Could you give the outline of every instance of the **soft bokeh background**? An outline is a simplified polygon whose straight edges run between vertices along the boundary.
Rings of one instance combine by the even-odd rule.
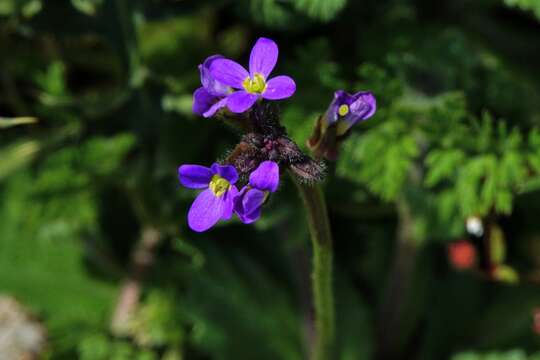
[[[196,193],[179,187],[175,171],[181,163],[210,164],[233,148],[240,134],[216,120],[191,115],[191,94],[199,84],[197,64],[217,52],[246,63],[251,46],[259,36],[271,37],[281,46],[277,72],[292,75],[299,86],[295,96],[282,104],[283,121],[292,137],[303,146],[317,118],[338,88],[354,91],[371,89],[377,96],[380,111],[369,121],[359,126],[344,145],[340,161],[330,165],[325,187],[335,239],[335,282],[338,328],[338,359],[540,360],[540,302],[540,131],[540,1],[536,0],[79,0],[0,0],[0,293],[0,330],[14,340],[1,342],[0,359],[10,359],[29,351],[44,359],[305,359],[312,339],[309,283],[310,249],[301,201],[286,177],[256,226],[227,223],[199,235],[186,228],[186,212]],[[468,235],[464,221],[471,215],[483,219],[484,235]]]

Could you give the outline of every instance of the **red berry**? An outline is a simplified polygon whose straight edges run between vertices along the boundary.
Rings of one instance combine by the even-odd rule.
[[[448,246],[448,254],[449,260],[453,267],[459,270],[464,270],[469,269],[475,265],[476,261],[476,249],[469,241],[465,240],[460,240],[452,243]]]

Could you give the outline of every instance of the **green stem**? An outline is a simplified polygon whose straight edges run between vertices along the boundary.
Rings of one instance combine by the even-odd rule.
[[[334,308],[334,303],[332,287],[332,274],[333,260],[332,239],[326,204],[323,194],[319,185],[308,185],[300,183],[293,175],[293,178],[298,188],[304,203],[313,247],[313,262],[312,281],[316,323],[316,343],[311,357],[315,360],[326,360],[333,359],[332,355],[334,344],[335,329]]]

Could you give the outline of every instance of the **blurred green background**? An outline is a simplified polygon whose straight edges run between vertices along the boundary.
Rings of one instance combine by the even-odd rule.
[[[249,227],[232,221],[201,235],[188,230],[185,215],[196,193],[179,187],[176,168],[183,163],[211,164],[232,149],[241,134],[215,119],[196,118],[191,112],[192,93],[199,85],[198,64],[216,52],[245,63],[252,45],[259,36],[271,37],[281,46],[277,73],[292,75],[298,86],[295,96],[282,104],[282,119],[292,137],[303,146],[319,114],[325,111],[336,89],[374,91],[378,101],[378,114],[359,126],[343,146],[340,161],[329,166],[325,187],[334,234],[338,359],[540,360],[540,19],[540,0],[97,0],[0,0],[0,294],[21,303],[29,324],[42,328],[41,341],[32,350],[37,359],[169,359],[305,359],[313,339],[310,287],[310,249],[303,211],[294,187],[286,177],[258,223]],[[11,360],[28,351],[22,332],[11,340],[12,350],[0,349],[0,359]],[[465,223],[473,215],[483,220],[484,233],[479,237],[467,233]],[[476,261],[463,263],[463,253],[449,244],[462,239]],[[14,324],[0,316],[0,330],[7,333]]]

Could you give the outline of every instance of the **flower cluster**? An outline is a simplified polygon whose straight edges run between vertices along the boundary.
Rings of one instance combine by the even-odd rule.
[[[242,139],[222,163],[215,163],[210,167],[195,165],[181,165],[178,171],[180,183],[187,188],[202,190],[193,203],[188,213],[188,224],[193,231],[201,232],[209,229],[221,220],[231,219],[234,213],[245,224],[253,223],[260,218],[262,209],[270,195],[278,189],[281,170],[288,169],[302,181],[309,183],[322,180],[325,168],[323,163],[305,154],[287,134],[286,129],[280,125],[279,113],[275,104],[267,101],[282,100],[290,97],[296,92],[296,84],[291,77],[284,75],[269,77],[278,60],[278,45],[268,38],[259,38],[250,52],[249,70],[234,61],[219,55],[210,56],[199,66],[201,85],[193,94],[193,113],[208,118],[218,115],[238,122],[244,130]],[[349,134],[353,125],[372,116],[376,109],[375,98],[370,92],[362,92],[352,95],[338,90],[326,113],[318,122],[315,133],[308,144],[318,158],[331,158],[332,145]],[[237,184],[243,180],[246,184],[238,191]]]

